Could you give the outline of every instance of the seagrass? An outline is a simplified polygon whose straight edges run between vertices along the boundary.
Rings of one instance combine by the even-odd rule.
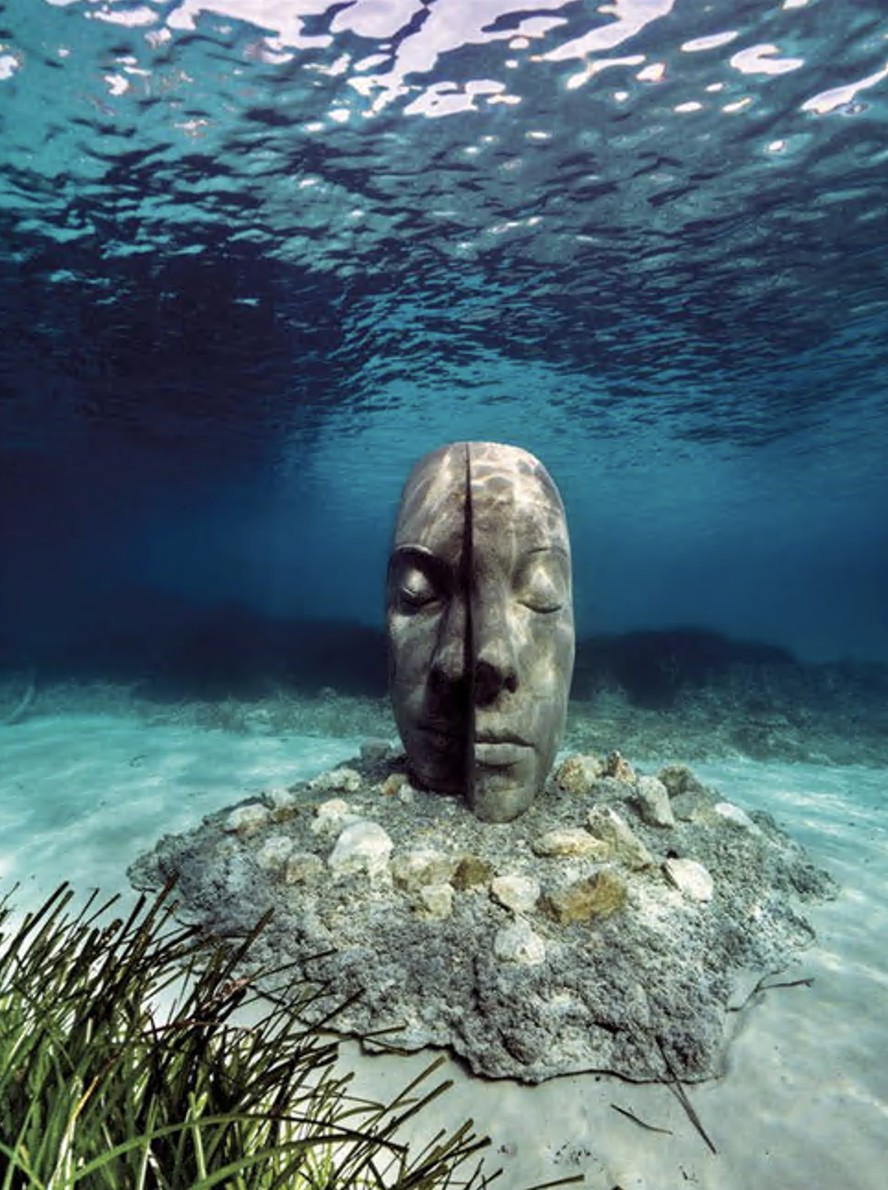
[[[394,1187],[403,1190],[488,1186],[494,1175],[485,1174],[477,1157],[488,1141],[474,1134],[471,1120],[449,1133],[441,1131],[417,1154],[399,1138],[406,1123],[447,1089],[449,1082],[429,1085],[436,1061],[392,1101],[382,1105],[355,1096],[336,1064],[338,1045],[321,1027],[305,1025],[298,1010],[273,1003],[256,990],[248,956],[258,930],[233,947],[209,946],[199,928],[175,923],[171,889],[151,901],[141,898],[127,917],[111,917],[118,898],[102,901],[97,893],[73,910],[73,891],[64,883],[35,911],[17,923],[8,897],[0,905],[0,1190],[205,1190],[216,1185],[236,1190],[334,1190]],[[307,1008],[323,990],[305,982],[301,1004]]]

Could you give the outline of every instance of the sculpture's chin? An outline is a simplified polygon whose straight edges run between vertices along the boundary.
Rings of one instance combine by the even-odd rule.
[[[447,796],[463,796],[465,792],[465,784],[463,780],[448,774],[430,774],[410,765],[409,772],[411,779],[417,788],[424,789],[431,792]]]
[[[466,756],[465,751],[465,730],[460,723],[447,724],[447,730],[418,720],[415,716],[396,707],[396,722],[407,757],[411,778],[418,787],[445,794],[463,794],[465,787]]]
[[[495,823],[510,822],[525,812],[531,805],[538,791],[532,776],[523,779],[513,771],[501,769],[476,769],[467,800],[472,811],[480,820]]]
[[[408,762],[411,777],[417,786],[438,793],[453,795],[463,795],[465,791],[465,763],[462,757],[433,756],[412,754],[408,750]]]

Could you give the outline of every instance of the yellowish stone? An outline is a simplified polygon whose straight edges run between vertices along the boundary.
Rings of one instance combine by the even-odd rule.
[[[544,907],[549,916],[562,925],[586,922],[596,917],[603,918],[618,912],[625,904],[627,896],[626,886],[619,873],[607,868],[601,870],[593,877],[577,881],[566,888],[550,894],[545,898]]]

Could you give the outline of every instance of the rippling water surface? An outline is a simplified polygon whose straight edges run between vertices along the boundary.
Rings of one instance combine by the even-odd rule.
[[[1,523],[16,560],[3,614],[31,631],[63,589],[67,616],[132,585],[250,601],[272,610],[376,619],[380,568],[397,491],[411,460],[439,442],[468,435],[519,441],[542,456],[565,491],[578,555],[578,620],[588,629],[690,621],[780,641],[815,655],[888,655],[886,529],[888,418],[888,14],[882,0],[620,0],[607,4],[503,0],[165,0],[8,0],[0,5],[0,428],[6,478]]]

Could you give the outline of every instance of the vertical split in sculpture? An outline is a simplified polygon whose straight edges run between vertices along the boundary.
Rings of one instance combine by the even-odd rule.
[[[457,443],[424,456],[410,474],[402,496],[389,566],[387,601],[391,692],[394,712],[413,776],[420,784],[443,793],[461,793],[480,819],[505,822],[524,812],[545,781],[563,731],[574,653],[569,540],[561,497],[543,465],[526,451],[496,443]]]
[[[471,452],[470,444],[465,443],[465,476],[464,521],[462,549],[461,581],[460,586],[465,598],[465,646],[464,650],[466,679],[465,694],[466,698],[465,711],[466,733],[464,759],[465,764],[462,781],[466,797],[471,806],[474,780],[475,721],[474,717],[475,693],[475,674],[474,659],[476,655],[474,635],[473,582],[473,530]]]

